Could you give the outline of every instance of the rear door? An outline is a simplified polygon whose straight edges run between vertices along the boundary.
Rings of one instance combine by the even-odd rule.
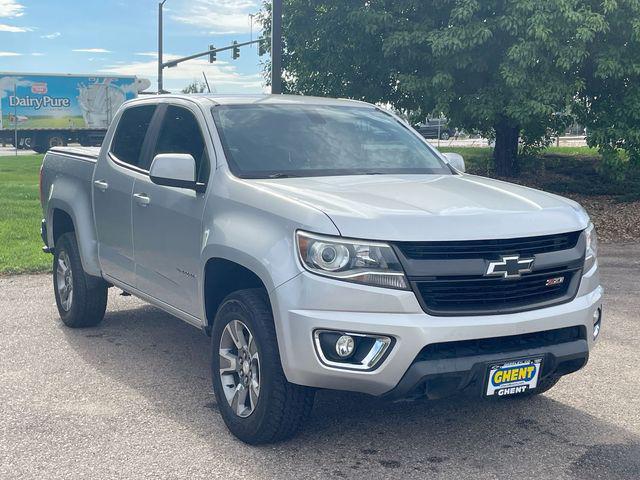
[[[190,189],[163,186],[154,184],[147,175],[136,179],[134,187],[133,216],[133,229],[136,269],[136,287],[141,291],[171,306],[198,318],[203,314],[199,298],[199,278],[201,267],[201,250],[203,241],[202,221],[205,204],[205,193],[198,193]],[[200,127],[205,125],[202,113],[193,102],[174,100],[170,104],[164,105],[161,123],[152,147],[149,162],[158,153],[190,153],[196,161],[199,182],[207,184],[210,170],[210,159],[215,158],[212,154],[210,136]],[[139,202],[140,197],[146,200]]]
[[[133,105],[124,110],[118,121],[116,129],[107,154],[97,162],[93,179],[93,195],[94,215],[97,233],[99,259],[103,273],[128,285],[135,285],[135,266],[133,254],[132,219],[131,213],[133,188],[136,175],[144,174],[143,167],[148,148],[147,134],[157,108],[155,104]]]

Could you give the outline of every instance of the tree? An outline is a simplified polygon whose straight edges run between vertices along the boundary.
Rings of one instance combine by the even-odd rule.
[[[576,112],[581,123],[587,127],[587,138],[589,145],[599,147],[606,161],[612,161],[615,167],[625,169],[619,163],[620,151],[625,150],[630,161],[629,166],[636,170],[636,175],[640,170],[640,2],[633,0],[608,1],[592,1],[590,7],[600,13],[605,20],[606,28],[593,38],[589,50],[589,54],[584,63],[580,74],[584,81],[584,87],[578,100]]]
[[[601,14],[586,8],[578,0],[525,0],[514,2],[503,0],[377,0],[346,2],[338,0],[284,0],[283,18],[285,90],[298,93],[350,97],[380,103],[391,103],[397,108],[428,113],[434,110],[446,113],[453,125],[495,138],[494,160],[497,175],[510,176],[516,174],[519,139],[525,146],[543,143],[564,126],[561,120],[583,86],[577,73],[587,53],[587,48],[594,35],[606,28]],[[265,30],[270,27],[267,8],[263,17]]]
[[[208,91],[206,84],[204,82],[196,80],[193,80],[191,83],[181,90],[182,93],[186,94],[199,93],[203,93]]]

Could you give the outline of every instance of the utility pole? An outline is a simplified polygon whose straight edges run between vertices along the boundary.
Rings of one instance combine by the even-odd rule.
[[[163,0],[158,3],[158,94],[161,94],[163,91],[163,6],[167,0]]]
[[[282,0],[272,0],[271,50],[271,94],[282,94],[282,7]]]

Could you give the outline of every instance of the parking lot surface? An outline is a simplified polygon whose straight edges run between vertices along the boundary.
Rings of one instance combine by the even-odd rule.
[[[49,275],[0,277],[0,479],[145,478],[274,479],[329,478],[451,478],[640,479],[640,246],[602,245],[601,261],[606,300],[602,337],[585,369],[564,379],[547,394],[527,400],[486,401],[471,398],[389,403],[368,396],[338,392],[318,392],[312,417],[301,434],[290,442],[253,448],[238,442],[226,431],[211,391],[209,376],[209,341],[200,331],[132,297],[123,297],[111,288],[107,315],[101,327],[82,330],[65,329],[58,319]]]

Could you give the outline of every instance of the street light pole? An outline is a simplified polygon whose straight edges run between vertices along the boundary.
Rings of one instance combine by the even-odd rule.
[[[271,94],[282,94],[282,6],[282,0],[273,0],[272,3],[271,50]]]
[[[167,0],[163,0],[158,3],[158,94],[161,94],[163,91],[163,6]]]

